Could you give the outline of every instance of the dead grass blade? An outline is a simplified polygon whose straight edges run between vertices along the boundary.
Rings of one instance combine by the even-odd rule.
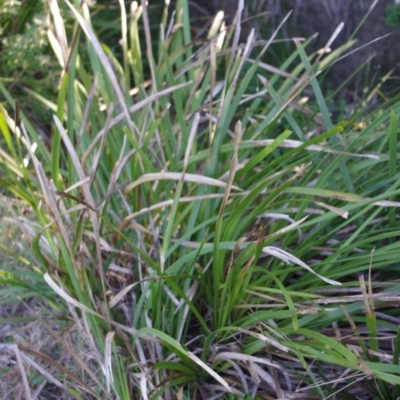
[[[158,173],[152,173],[146,174],[141,177],[127,186],[124,191],[126,195],[135,188],[143,183],[148,182],[152,182],[160,180],[174,180],[179,181],[190,182],[198,184],[202,184],[224,188],[228,187],[226,183],[216,179],[207,177],[201,175],[185,173],[173,172],[160,172]],[[232,188],[238,191],[242,191],[239,187],[232,185]]]
[[[334,32],[331,36],[328,41],[325,45],[323,49],[319,52],[317,59],[318,62],[322,56],[326,53],[330,51],[330,47],[331,45],[337,37],[342,30],[344,26],[344,24],[342,21],[337,27]]]
[[[288,353],[290,349],[286,346],[282,345],[278,342],[266,336],[250,330],[238,327],[238,331],[254,337],[286,353]]]
[[[105,344],[105,354],[104,367],[106,382],[106,388],[108,393],[110,393],[111,385],[114,380],[113,374],[112,371],[112,342],[115,335],[115,332],[110,332],[106,335]]]
[[[182,338],[184,330],[187,325],[187,316],[188,318],[190,308],[189,305],[184,302],[184,300],[181,300],[178,304],[176,309],[174,313],[175,314],[177,313],[183,304],[185,304],[185,306],[181,322],[177,336],[177,340],[180,342]],[[188,289],[186,293],[185,294],[189,300],[191,302],[198,288],[199,284],[196,280]]]
[[[314,271],[306,264],[300,260],[286,251],[276,247],[268,246],[262,249],[263,252],[277,258],[282,260],[287,264],[291,263],[300,266],[313,274],[323,281],[332,285],[342,285],[341,283],[322,276],[318,274]]]
[[[155,204],[150,207],[144,208],[128,216],[123,220],[117,230],[123,231],[129,223],[132,220],[144,214],[173,205],[175,200],[171,199]],[[208,195],[204,195],[189,197],[183,197],[179,198],[179,203],[194,202],[194,201],[209,200],[223,198],[225,194],[210,194]],[[239,193],[231,194],[231,196],[243,195],[247,194],[244,191]],[[222,176],[219,180],[223,180]]]
[[[233,187],[233,182],[236,171],[236,169],[238,162],[238,156],[239,146],[242,136],[242,125],[240,121],[238,121],[235,126],[234,145],[234,151],[232,159],[229,173],[224,194],[219,212],[219,218],[221,218],[223,214],[229,198],[230,192]]]
[[[207,372],[223,386],[227,391],[231,393],[232,391],[230,387],[226,381],[218,374],[200,359],[192,353],[191,352],[187,352],[188,356],[192,360]]]
[[[265,240],[270,239],[274,237],[279,236],[292,230],[296,228],[298,229],[298,233],[300,240],[302,236],[302,232],[300,226],[302,223],[308,219],[308,215],[298,221],[293,222],[289,225],[285,227],[280,229],[272,234],[265,237]],[[263,217],[267,217],[275,219],[281,219],[279,218],[290,220],[292,220],[285,215],[285,216],[287,218],[282,218],[284,215],[278,214],[275,215],[271,213],[267,213],[269,214],[264,214]]]
[[[128,108],[125,102],[124,96],[121,89],[113,68],[102,47],[96,36],[92,31],[87,23],[84,19],[71,3],[67,0],[64,0],[74,15],[74,16],[79,23],[83,31],[89,40],[95,50],[97,55],[106,71],[108,78],[111,82],[119,103],[120,107],[122,108],[124,117],[129,128],[133,136],[135,137],[135,130],[138,131],[130,117]],[[82,7],[87,7],[86,3],[82,3]]]
[[[294,76],[289,73],[271,65],[261,62],[259,62],[258,65],[261,68],[273,74],[278,75],[285,78],[290,79],[294,81],[297,81],[298,78]],[[250,59],[247,60],[253,64],[257,61]]]
[[[146,0],[141,0],[142,5],[141,9],[143,17],[145,38],[147,47],[147,55],[148,57],[151,76],[153,94],[157,89],[157,75],[155,61],[153,53],[153,46],[152,39],[150,31],[150,27],[151,25],[148,14],[148,8],[147,4],[148,4]]]
[[[55,114],[53,118],[59,132],[67,149],[67,151],[72,161],[79,178],[82,183],[82,189],[85,197],[85,201],[90,205],[89,212],[91,218],[96,245],[97,261],[96,265],[102,282],[103,288],[104,290],[104,271],[102,263],[102,258],[100,242],[99,225],[99,220],[96,211],[93,211],[96,207],[95,203],[92,196],[89,183],[86,180],[87,177],[80,162],[74,146],[57,116]],[[68,240],[68,236],[65,236],[65,240]]]
[[[349,215],[349,212],[345,210],[341,209],[337,207],[332,206],[325,203],[314,201],[315,204],[320,206],[321,207],[333,212],[338,215],[345,219],[348,219]]]
[[[15,345],[11,345],[11,347],[15,355],[17,362],[18,367],[21,375],[22,382],[27,400],[32,400],[32,398],[28,381],[26,374],[26,373],[22,360],[18,346],[14,344]]]
[[[61,67],[64,68],[67,66],[68,60],[68,43],[65,28],[64,21],[61,16],[57,0],[50,0],[49,5],[50,11],[53,17],[54,22],[55,36],[51,30],[52,29],[48,29],[48,34],[49,40],[52,45],[54,51]]]
[[[30,365],[46,378],[46,380],[50,382],[59,388],[63,390],[68,393],[72,396],[77,399],[80,399],[80,397],[76,396],[68,390],[67,386],[66,386],[58,380],[51,375],[46,369],[42,367],[29,357],[22,352],[21,351],[20,355],[23,360]]]
[[[49,326],[45,320],[40,319],[40,323],[44,326],[47,331],[57,342],[61,344],[62,348],[73,358],[82,369],[93,381],[103,392],[106,392],[106,388],[105,388],[95,372],[92,371],[90,367],[86,364],[63,338]],[[80,332],[85,333],[81,324],[79,320],[76,315],[73,315],[74,319],[77,324],[78,328]],[[93,342],[90,341],[91,337],[88,341],[93,350],[94,349],[95,357],[100,360],[100,355],[95,353],[98,353],[97,348],[95,348]]]
[[[242,14],[244,7],[244,0],[239,0],[238,5],[238,6],[235,18],[235,29],[234,36],[231,48],[231,52],[230,63],[228,67],[228,71],[231,70],[235,57],[233,56],[236,54],[238,45],[239,44],[241,29],[241,22]]]
[[[187,144],[187,145],[184,158],[183,170],[185,174],[189,164],[190,155],[197,132],[200,119],[200,115],[199,113],[195,113]]]
[[[280,366],[263,358],[258,357],[236,352],[219,352],[221,353],[217,353],[213,358],[213,361],[220,360],[237,360],[249,362],[253,362],[257,364],[260,364],[267,365],[274,368],[280,369]]]
[[[273,377],[260,366],[256,363],[252,363],[252,367],[254,371],[258,376],[260,380],[260,381],[264,382],[274,390],[276,391],[277,389],[277,384]],[[285,397],[278,397],[281,398],[287,398]]]
[[[80,309],[81,310],[96,316],[97,317],[101,319],[105,319],[101,315],[82,304],[73,298],[69,295],[61,288],[56,284],[47,272],[46,272],[43,277],[47,284],[61,297],[68,303]]]
[[[324,146],[318,145],[311,145],[304,148],[308,151],[322,152],[332,154],[342,155],[350,157],[365,158],[367,159],[380,160],[382,155],[369,153],[363,154],[346,152],[333,149]],[[270,145],[275,142],[275,139],[267,139],[263,140],[259,140],[243,141],[242,144],[250,144],[256,147],[266,147]],[[286,139],[279,144],[278,147],[285,148],[297,148],[305,144],[303,141],[294,140]]]
[[[109,130],[109,125],[111,121],[114,108],[114,104],[110,104],[107,110],[107,115],[105,124],[104,128],[105,132],[102,136],[102,137],[99,148],[97,152],[94,156],[94,157],[91,168],[90,175],[90,183],[89,187],[92,187],[96,176],[96,173],[99,167],[101,159],[104,149],[106,143],[107,133]],[[83,167],[83,163],[82,161],[82,165]]]
[[[55,360],[48,356],[38,351],[34,350],[22,345],[18,345],[19,349],[38,358],[55,367],[65,374],[65,376],[69,377],[74,381],[85,391],[96,399],[101,400],[103,399],[97,395],[95,391],[94,391],[87,385],[78,377],[67,368],[66,368],[61,364]],[[107,393],[103,393],[107,396],[107,399],[111,400],[111,397]]]
[[[154,102],[159,98],[167,95],[175,91],[193,84],[190,82],[186,82],[159,91],[151,95],[140,101],[139,101],[129,108],[129,113],[132,114],[140,110]],[[92,151],[105,133],[119,123],[123,121],[125,117],[124,113],[120,113],[120,114],[113,118],[110,122],[107,128],[105,127],[100,130],[84,154],[82,159],[86,160],[91,151]]]

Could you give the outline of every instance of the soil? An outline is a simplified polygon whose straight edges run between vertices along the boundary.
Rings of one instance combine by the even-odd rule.
[[[331,47],[336,48],[347,41],[355,31],[367,13],[370,12],[368,17],[354,37],[359,41],[353,48],[357,48],[379,38],[384,38],[374,42],[346,58],[335,66],[333,75],[335,81],[341,81],[350,75],[365,61],[374,54],[370,74],[377,72],[381,76],[394,67],[396,70],[395,74],[400,75],[398,56],[400,52],[400,27],[389,27],[386,23],[387,7],[395,5],[393,0],[378,0],[373,8],[375,0],[263,0],[255,0],[251,2],[245,2],[244,18],[256,15],[265,11],[270,11],[272,15],[253,19],[243,28],[244,34],[252,28],[260,32],[260,26],[264,27],[267,22],[273,30],[288,12],[294,10],[283,31],[286,37],[300,36],[309,37],[315,33],[319,33],[318,37],[312,43],[311,50],[316,50],[324,46],[341,21],[345,23],[344,27]],[[228,20],[232,21],[236,12],[238,1],[226,0],[200,0],[195,3],[213,15],[220,9],[224,9]]]

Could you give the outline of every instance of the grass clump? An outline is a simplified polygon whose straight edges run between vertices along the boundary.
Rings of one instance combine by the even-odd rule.
[[[398,28],[400,25],[400,6],[399,6],[396,1],[396,4],[388,6],[386,10],[386,14],[385,21],[386,25],[393,28]]]
[[[57,99],[46,99],[46,105],[53,113],[51,147],[47,146],[1,81],[0,90],[7,103],[1,106],[0,127],[6,147],[0,151],[0,179],[5,197],[19,201],[9,205],[9,218],[21,227],[34,256],[21,271],[1,270],[3,294],[11,303],[18,296],[40,296],[44,313],[49,313],[56,324],[43,326],[66,353],[78,372],[66,367],[65,358],[19,344],[17,352],[48,367],[30,366],[72,398],[124,399],[299,398],[358,398],[367,394],[380,399],[397,398],[400,383],[398,360],[399,347],[397,298],[400,254],[398,247],[398,117],[400,102],[395,97],[367,116],[360,110],[338,124],[333,122],[318,82],[318,75],[347,50],[351,42],[329,54],[306,54],[308,42],[295,41],[296,51],[278,67],[263,63],[263,56],[274,44],[275,32],[269,39],[256,42],[252,32],[245,43],[240,42],[240,9],[234,26],[228,27],[217,16],[204,43],[191,42],[188,3],[178,0],[175,14],[165,5],[158,37],[151,36],[148,8],[135,2],[127,10],[121,1],[121,59],[117,59],[108,47],[100,43],[91,25],[89,9],[84,2],[78,10],[66,1],[75,21],[72,38],[66,36],[56,2],[52,2],[52,20],[57,29],[52,45],[63,68]],[[26,397],[31,396],[33,381],[20,360]],[[74,331],[73,339],[66,340],[61,322]],[[65,374],[62,383],[55,372]]]

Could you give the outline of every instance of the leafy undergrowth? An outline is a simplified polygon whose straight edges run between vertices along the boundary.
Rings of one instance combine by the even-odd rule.
[[[216,18],[205,43],[191,43],[187,2],[181,1],[173,19],[165,6],[159,37],[150,37],[148,10],[134,3],[121,27],[123,59],[121,64],[95,36],[86,4],[79,11],[69,6],[75,19],[74,36],[67,39],[55,1],[51,10],[55,33],[51,44],[63,69],[57,100],[47,99],[44,105],[55,113],[50,150],[0,81],[0,90],[8,105],[1,105],[0,126],[5,145],[0,151],[0,182],[8,203],[8,219],[22,230],[28,255],[24,268],[1,270],[2,302],[12,309],[19,296],[42,331],[42,340],[23,343],[9,333],[1,334],[12,342],[0,344],[23,376],[21,390],[27,398],[47,398],[44,389],[57,386],[60,398],[135,399],[303,398],[396,399],[400,395],[399,356],[399,222],[398,128],[399,98],[393,98],[368,115],[366,103],[337,125],[332,120],[318,82],[318,74],[347,51],[352,42],[328,54],[306,54],[307,42],[296,41],[296,51],[279,67],[262,64],[262,57],[274,43],[274,36],[258,42],[251,33],[246,43],[240,43],[240,18],[229,28]],[[2,323],[17,324],[12,312],[3,316]],[[2,251],[16,255],[8,245]]]

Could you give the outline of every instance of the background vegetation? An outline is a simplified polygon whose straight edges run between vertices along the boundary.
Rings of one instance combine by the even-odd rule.
[[[399,96],[386,97],[380,85],[367,85],[362,97],[347,103],[341,94],[347,83],[326,94],[319,83],[329,67],[352,49],[353,40],[334,48],[337,30],[321,52],[308,51],[311,39],[294,41],[292,54],[277,38],[284,21],[267,36],[256,38],[253,31],[243,38],[241,22],[242,1],[234,24],[226,26],[221,14],[201,27],[191,22],[188,1],[151,7],[133,2],[128,8],[123,2],[93,5],[52,1],[21,10],[17,17],[10,1],[3,25],[3,51],[10,59],[1,66],[8,73],[0,80],[2,146],[0,150],[0,174],[4,263],[0,269],[2,377],[1,389],[6,398],[151,399],[265,399],[276,398],[397,399],[399,395],[399,215],[398,130]],[[44,38],[30,62],[18,53],[35,34]],[[29,31],[41,14],[46,23]],[[283,55],[272,65],[270,53]],[[20,36],[20,46],[8,38]]]

